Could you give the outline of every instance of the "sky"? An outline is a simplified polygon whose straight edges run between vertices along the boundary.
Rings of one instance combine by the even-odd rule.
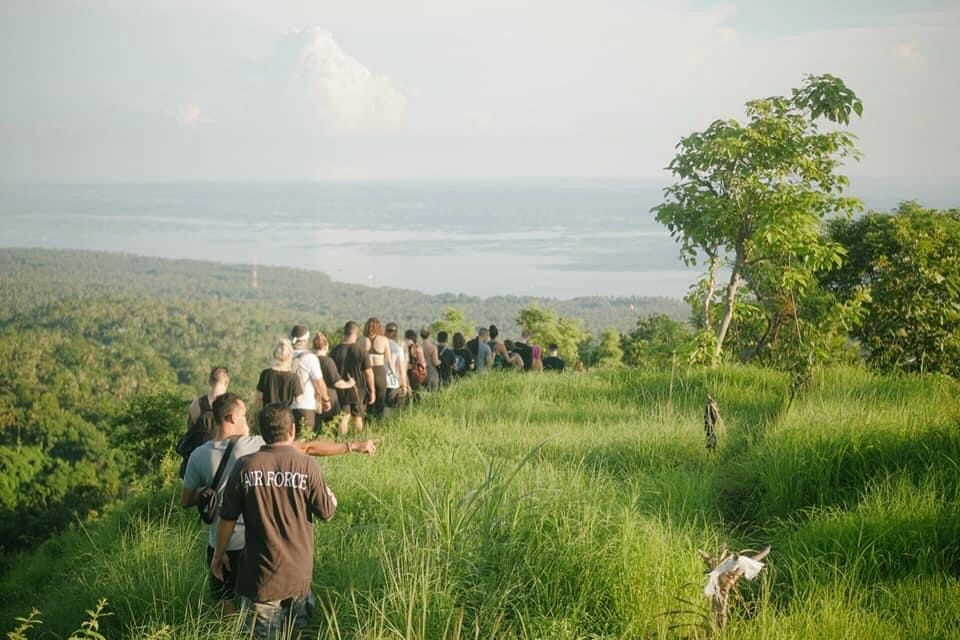
[[[960,0],[739,0],[575,0],[352,0],[348,2],[319,0],[4,0],[0,5],[0,182],[155,182],[189,180],[453,180],[541,178],[663,179],[680,137],[706,128],[716,118],[742,118],[746,100],[789,93],[808,74],[832,73],[842,78],[864,102],[864,117],[850,126],[865,157],[845,170],[850,176],[960,178]]]

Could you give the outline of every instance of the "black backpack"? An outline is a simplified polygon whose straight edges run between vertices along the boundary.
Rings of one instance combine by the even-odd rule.
[[[176,445],[175,450],[182,458],[179,470],[179,476],[183,478],[190,455],[196,448],[213,438],[216,433],[216,427],[212,408],[206,395],[199,397],[200,414],[196,421],[189,426]]]
[[[476,359],[478,355],[479,343],[479,337],[474,337],[466,342],[466,346],[472,354],[474,359]]]
[[[523,361],[525,370],[529,370],[532,368],[533,358],[533,353],[532,349],[528,344],[521,342],[515,342],[514,345],[513,351],[519,355],[520,355]]]
[[[459,377],[465,374],[467,370],[467,364],[465,359],[452,348],[446,347],[439,354],[441,362],[441,372],[446,374],[443,379],[448,380],[452,377]]]

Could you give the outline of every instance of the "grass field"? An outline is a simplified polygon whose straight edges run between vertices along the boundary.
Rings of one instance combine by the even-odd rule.
[[[788,408],[786,379],[768,370],[730,368],[649,374],[629,369],[563,375],[501,374],[466,380],[373,428],[384,439],[375,458],[354,455],[320,460],[341,505],[335,520],[316,527],[314,586],[321,604],[309,637],[383,639],[519,638],[532,639],[617,638],[960,638],[960,530],[958,488],[960,453],[960,385],[947,378],[878,376],[856,369],[826,370]],[[0,583],[3,628],[12,630],[36,606],[43,623],[7,637],[68,637],[104,597],[108,603],[91,630],[108,638],[237,638],[235,622],[216,620],[206,597],[203,530],[193,511],[181,511],[172,458],[162,487],[46,544],[39,552],[21,561]],[[742,581],[725,630],[711,630],[703,564],[696,550],[759,548],[772,545],[767,567],[756,582]],[[723,420],[718,450],[712,454],[704,448],[703,411],[708,393],[718,400]]]

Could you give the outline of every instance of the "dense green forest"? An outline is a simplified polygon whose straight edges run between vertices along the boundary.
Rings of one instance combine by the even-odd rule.
[[[259,308],[277,316],[298,318],[326,328],[339,327],[350,318],[361,322],[371,315],[411,328],[431,324],[446,308],[457,308],[478,324],[497,324],[506,336],[518,335],[516,319],[519,310],[533,303],[554,309],[561,316],[580,319],[592,333],[611,328],[623,331],[631,329],[639,316],[656,312],[683,321],[690,312],[680,300],[652,297],[582,297],[565,300],[515,296],[483,298],[452,293],[433,296],[412,290],[366,286],[336,282],[324,273],[288,268],[258,266],[255,282],[250,265],[229,265],[200,261],[166,260],[115,253],[0,248],[0,281],[7,304],[0,311],[0,321],[33,308],[66,299],[89,299],[101,296],[133,300],[148,298],[179,304],[186,301],[242,303],[255,314]]]

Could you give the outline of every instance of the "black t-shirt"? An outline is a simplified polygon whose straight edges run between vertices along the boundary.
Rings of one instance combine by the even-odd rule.
[[[256,601],[278,600],[303,596],[311,590],[314,548],[313,521],[314,515],[325,521],[332,518],[336,511],[336,499],[329,490],[317,461],[287,444],[271,446],[267,444],[257,452],[239,459],[224,490],[220,515],[222,519],[235,521],[242,514],[245,525],[245,545],[237,575],[237,592]]]
[[[295,398],[303,394],[303,387],[298,373],[289,371],[280,371],[271,368],[262,370],[256,389],[263,394],[263,404],[279,403],[285,406],[289,406]]]
[[[331,400],[331,407],[324,413],[338,413],[340,409],[339,396],[339,390],[335,386],[336,382],[342,380],[335,362],[331,357],[318,355],[321,370],[325,384],[328,390],[328,394]]]
[[[565,362],[561,358],[554,356],[548,356],[543,359],[543,369],[545,370],[563,371],[565,367]]]
[[[356,392],[360,398],[366,397],[367,392],[365,370],[370,368],[369,362],[366,356],[366,349],[358,342],[348,344],[342,343],[337,346],[331,354],[340,375],[344,379],[353,379],[356,384]]]

